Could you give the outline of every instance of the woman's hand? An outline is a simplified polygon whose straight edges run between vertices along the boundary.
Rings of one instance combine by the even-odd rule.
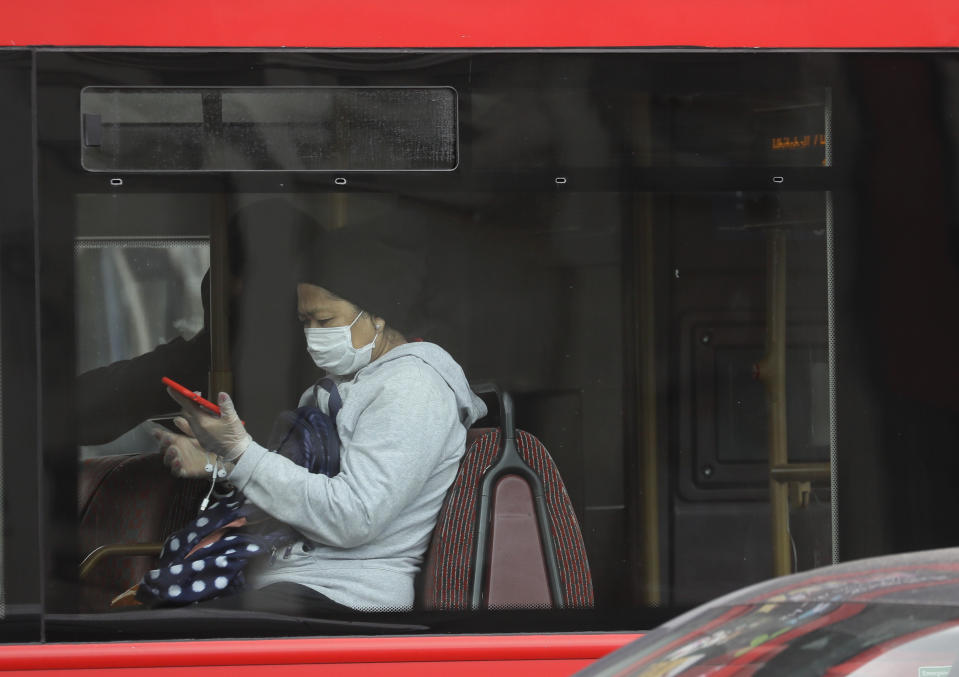
[[[162,428],[154,430],[154,437],[159,440],[164,465],[170,468],[173,475],[182,478],[195,478],[210,477],[210,471],[206,468],[214,459],[213,455],[203,449],[194,437],[186,435],[179,435]]]
[[[168,388],[166,392],[182,407],[181,416],[174,420],[175,424],[188,436],[198,442],[200,447],[221,457],[228,461],[236,461],[246,449],[252,439],[245,429],[228,394],[221,392],[218,397],[218,405],[221,411],[219,417],[206,411],[178,393]]]

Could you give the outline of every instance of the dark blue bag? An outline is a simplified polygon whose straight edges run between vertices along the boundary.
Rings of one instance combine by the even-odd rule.
[[[152,606],[184,604],[216,598],[237,592],[245,586],[244,568],[253,560],[268,554],[273,558],[281,547],[289,548],[302,538],[294,529],[268,516],[230,487],[222,493],[215,493],[216,501],[191,522],[167,538],[156,568],[146,574],[135,593],[138,601]],[[329,415],[312,405],[281,413],[274,425],[268,448],[315,473],[333,476],[339,472],[340,445],[335,423],[342,401],[334,383],[323,378],[314,388],[314,398],[317,404],[320,386],[329,392]]]
[[[268,448],[307,468],[310,472],[334,476],[339,473],[339,439],[335,424],[336,417],[343,404],[334,383],[328,379],[322,379],[314,388],[314,399],[318,404],[318,389],[322,387],[329,392],[329,416],[315,406],[306,406],[281,413],[274,424]]]

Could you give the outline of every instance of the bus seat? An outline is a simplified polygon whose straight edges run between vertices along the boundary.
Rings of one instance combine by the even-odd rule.
[[[163,464],[160,453],[116,455],[84,459],[80,464],[78,493],[79,547],[81,555],[88,555],[103,545],[159,543],[170,533],[179,528],[195,515],[206,485],[204,480],[185,480],[174,478]],[[83,610],[104,610],[115,595],[139,581],[151,565],[151,558],[141,555],[125,555],[104,559],[83,578],[79,603]]]
[[[440,512],[420,578],[418,606],[428,609],[539,608],[580,608],[594,606],[593,588],[584,542],[572,505],[556,466],[541,441],[525,431],[515,431],[513,448],[500,429],[470,429],[466,452]]]
[[[513,430],[511,413],[504,428],[513,433],[504,435],[499,427],[468,430],[467,450],[439,514],[418,585],[418,606],[430,609],[468,609],[518,607],[580,608],[593,606],[593,592],[589,565],[579,524],[558,469],[541,441],[527,432]],[[81,464],[79,493],[80,549],[85,554],[111,544],[157,544],[195,515],[207,482],[173,478],[157,453],[85,459]],[[105,558],[82,579],[81,610],[104,610],[115,595],[138,582],[151,566],[152,559],[139,554]]]

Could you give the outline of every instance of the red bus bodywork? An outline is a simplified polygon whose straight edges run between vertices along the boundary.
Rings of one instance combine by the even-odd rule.
[[[364,675],[383,674],[416,676],[457,674],[461,675],[522,674],[529,677],[570,674],[639,636],[622,634],[585,635],[448,636],[288,639],[187,642],[180,641],[91,644],[16,645],[0,647],[0,671],[28,671],[32,675],[52,675],[66,672],[111,670],[116,675],[132,674],[148,668],[166,675],[193,675],[198,670],[230,668],[232,674],[260,675],[268,669],[272,675],[312,674],[319,667],[328,675]]]
[[[880,1],[805,0],[800,2],[685,0],[679,3],[621,0],[581,3],[534,0],[495,0],[479,3],[461,3],[436,0],[405,2],[370,0],[359,4],[300,0],[238,0],[228,3],[205,0],[169,0],[163,3],[134,3],[115,0],[44,0],[28,3],[8,3],[0,12],[3,45],[194,47],[423,48],[603,48],[681,46],[717,48],[938,48],[959,46],[959,5],[952,0]]]

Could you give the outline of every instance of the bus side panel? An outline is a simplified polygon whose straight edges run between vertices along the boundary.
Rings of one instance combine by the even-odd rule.
[[[168,642],[97,644],[17,645],[0,648],[0,670],[6,674],[55,675],[99,674],[106,668],[116,675],[139,674],[149,669],[152,674],[187,675],[202,669],[206,672],[261,674],[266,670],[275,675],[314,674],[317,666],[322,665],[325,673],[350,675],[381,674],[386,670],[395,675],[447,675],[453,671],[467,675],[487,675],[494,671],[500,674],[545,675],[569,674],[641,636],[636,634],[603,634],[599,635],[540,635],[289,639],[242,641]]]

